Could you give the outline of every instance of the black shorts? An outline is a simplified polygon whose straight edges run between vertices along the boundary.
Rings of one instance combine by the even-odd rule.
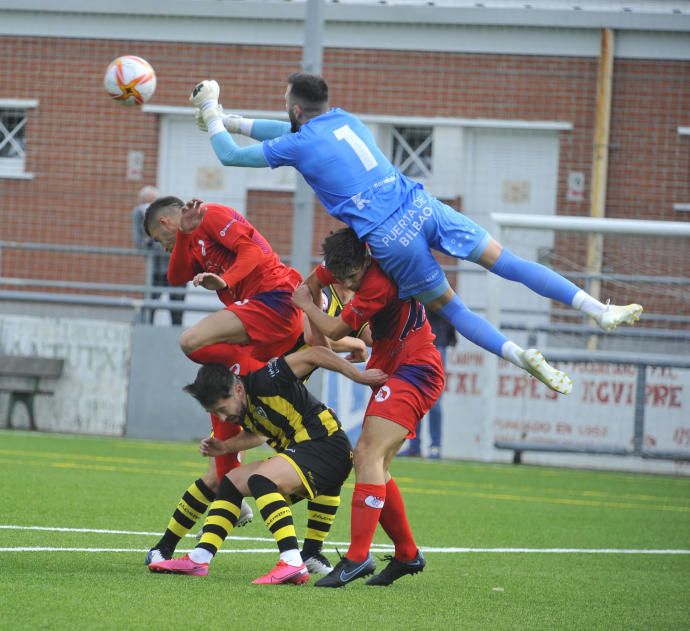
[[[292,444],[277,455],[286,459],[292,464],[301,479],[310,499],[322,494],[331,495],[339,495],[342,486],[348,477],[353,467],[353,448],[347,436],[342,429],[329,436],[318,440],[310,440]]]

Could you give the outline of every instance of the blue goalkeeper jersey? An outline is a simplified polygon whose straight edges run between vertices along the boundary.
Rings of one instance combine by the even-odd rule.
[[[405,177],[390,162],[376,145],[373,135],[359,119],[337,107],[310,120],[297,131],[262,142],[263,154],[270,167],[293,166],[302,174],[328,212],[354,229],[360,239],[383,222],[401,206],[410,193],[422,185]]]

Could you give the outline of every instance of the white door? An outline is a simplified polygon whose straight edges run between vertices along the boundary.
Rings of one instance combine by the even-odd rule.
[[[464,213],[492,233],[493,227],[490,216],[493,212],[554,215],[556,210],[559,145],[558,132],[526,130],[477,130],[469,134],[466,196],[463,203]],[[501,321],[522,325],[533,325],[547,323],[549,319],[550,301],[534,293],[523,285],[501,279]],[[509,230],[503,233],[499,241],[521,258],[537,261],[553,248],[553,233],[546,231]],[[461,272],[458,289],[462,300],[472,309],[482,314],[486,306],[485,278],[483,274]],[[523,346],[527,343],[527,333],[505,329],[507,336]],[[483,268],[467,263],[462,268],[475,271]]]
[[[244,214],[246,201],[247,182],[246,169],[237,167],[224,167],[217,158],[212,148],[207,133],[202,133],[196,126],[191,116],[163,115],[161,119],[159,146],[159,158],[158,187],[162,195],[174,195],[186,201],[194,197],[201,199],[206,202],[218,203],[229,206]],[[244,144],[243,139],[238,140]]]

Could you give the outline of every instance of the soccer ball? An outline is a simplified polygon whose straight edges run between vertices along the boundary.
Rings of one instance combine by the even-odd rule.
[[[128,55],[117,58],[110,63],[104,76],[104,86],[109,95],[118,103],[126,106],[141,105],[150,99],[156,89],[156,75],[152,66],[145,59],[132,55]]]

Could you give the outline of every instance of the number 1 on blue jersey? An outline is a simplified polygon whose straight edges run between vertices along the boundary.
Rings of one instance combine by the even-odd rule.
[[[334,130],[333,133],[338,140],[345,140],[355,153],[366,170],[366,172],[376,167],[378,164],[374,156],[364,142],[354,133],[348,124]]]

